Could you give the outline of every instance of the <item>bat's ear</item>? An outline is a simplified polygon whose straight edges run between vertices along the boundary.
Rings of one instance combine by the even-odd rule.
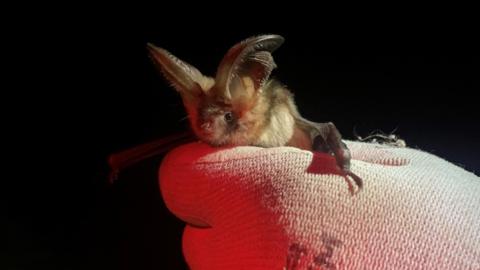
[[[251,97],[253,93],[259,90],[269,78],[272,71],[276,66],[271,53],[283,44],[284,38],[278,35],[261,35],[246,39],[238,43],[231,48],[224,57],[218,68],[216,76],[216,90],[221,92],[216,94],[220,94],[226,101],[234,101],[244,96]]]
[[[150,56],[155,64],[161,71],[165,77],[183,97],[189,97],[194,98],[199,96],[202,92],[207,90],[202,90],[208,85],[212,85],[213,81],[212,79],[203,75],[194,67],[172,55],[171,53],[164,49],[157,47],[152,44],[148,43],[147,46]]]

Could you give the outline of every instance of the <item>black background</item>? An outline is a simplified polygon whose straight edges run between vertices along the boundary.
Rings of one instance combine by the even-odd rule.
[[[146,43],[151,42],[166,49],[195,66],[206,75],[213,75],[219,61],[231,45],[249,36],[264,33],[282,34],[287,41],[274,54],[278,68],[272,73],[294,92],[299,109],[304,116],[317,122],[330,121],[335,123],[345,139],[354,139],[354,132],[363,137],[376,130],[393,132],[405,140],[408,146],[431,152],[471,171],[480,172],[478,104],[476,96],[479,89],[478,58],[474,41],[476,35],[465,26],[472,25],[470,21],[440,24],[440,18],[407,26],[410,16],[402,16],[396,24],[385,24],[385,18],[366,24],[364,17],[348,20],[343,17],[324,18],[325,13],[291,12],[287,15],[274,12],[218,15],[197,12],[195,17],[181,13],[176,9],[146,7],[138,12],[125,7],[121,12],[107,9],[96,12],[95,7],[80,10],[78,15],[73,7],[48,22],[49,17],[27,23],[27,31],[17,31],[12,43],[22,43],[21,52],[14,54],[12,69],[20,71],[12,90],[21,105],[11,111],[18,118],[10,120],[12,139],[8,146],[15,146],[10,159],[18,162],[11,179],[15,191],[7,203],[7,246],[0,267],[7,269],[185,269],[181,252],[181,236],[183,224],[167,210],[160,196],[156,175],[161,156],[150,159],[124,171],[115,185],[108,185],[106,160],[109,154],[185,129],[188,125],[180,98],[158,73],[147,56]]]

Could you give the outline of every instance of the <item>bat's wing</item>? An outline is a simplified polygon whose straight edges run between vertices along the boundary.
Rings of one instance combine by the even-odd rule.
[[[195,137],[192,133],[187,131],[178,133],[147,143],[134,147],[130,149],[115,153],[109,156],[108,161],[110,168],[110,182],[113,183],[117,178],[120,171],[128,167],[145,159],[158,155],[163,154],[182,144],[189,142],[194,141]]]

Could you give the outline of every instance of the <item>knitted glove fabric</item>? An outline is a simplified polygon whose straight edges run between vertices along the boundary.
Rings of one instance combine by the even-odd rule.
[[[239,269],[423,269],[480,269],[480,178],[436,156],[414,149],[347,141],[352,154],[351,170],[365,181],[363,189],[353,196],[349,189],[354,185],[340,174],[332,156],[289,147],[267,148],[250,147],[214,148],[202,143],[187,144],[175,149],[166,156],[161,165],[159,175],[160,186],[163,198],[170,211],[186,223],[183,239],[183,250],[186,261],[192,270]]]

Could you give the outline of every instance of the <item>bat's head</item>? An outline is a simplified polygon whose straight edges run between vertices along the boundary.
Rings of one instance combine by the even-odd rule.
[[[246,39],[236,44],[228,51],[219,64],[215,78],[207,77],[194,67],[174,56],[164,49],[148,44],[150,55],[165,77],[180,94],[188,114],[191,126],[196,135],[202,140],[215,146],[226,145],[248,145],[252,144],[267,120],[265,118],[268,100],[261,94],[262,90],[266,85],[272,71],[276,66],[271,53],[283,43],[284,39],[278,35],[262,35]]]

